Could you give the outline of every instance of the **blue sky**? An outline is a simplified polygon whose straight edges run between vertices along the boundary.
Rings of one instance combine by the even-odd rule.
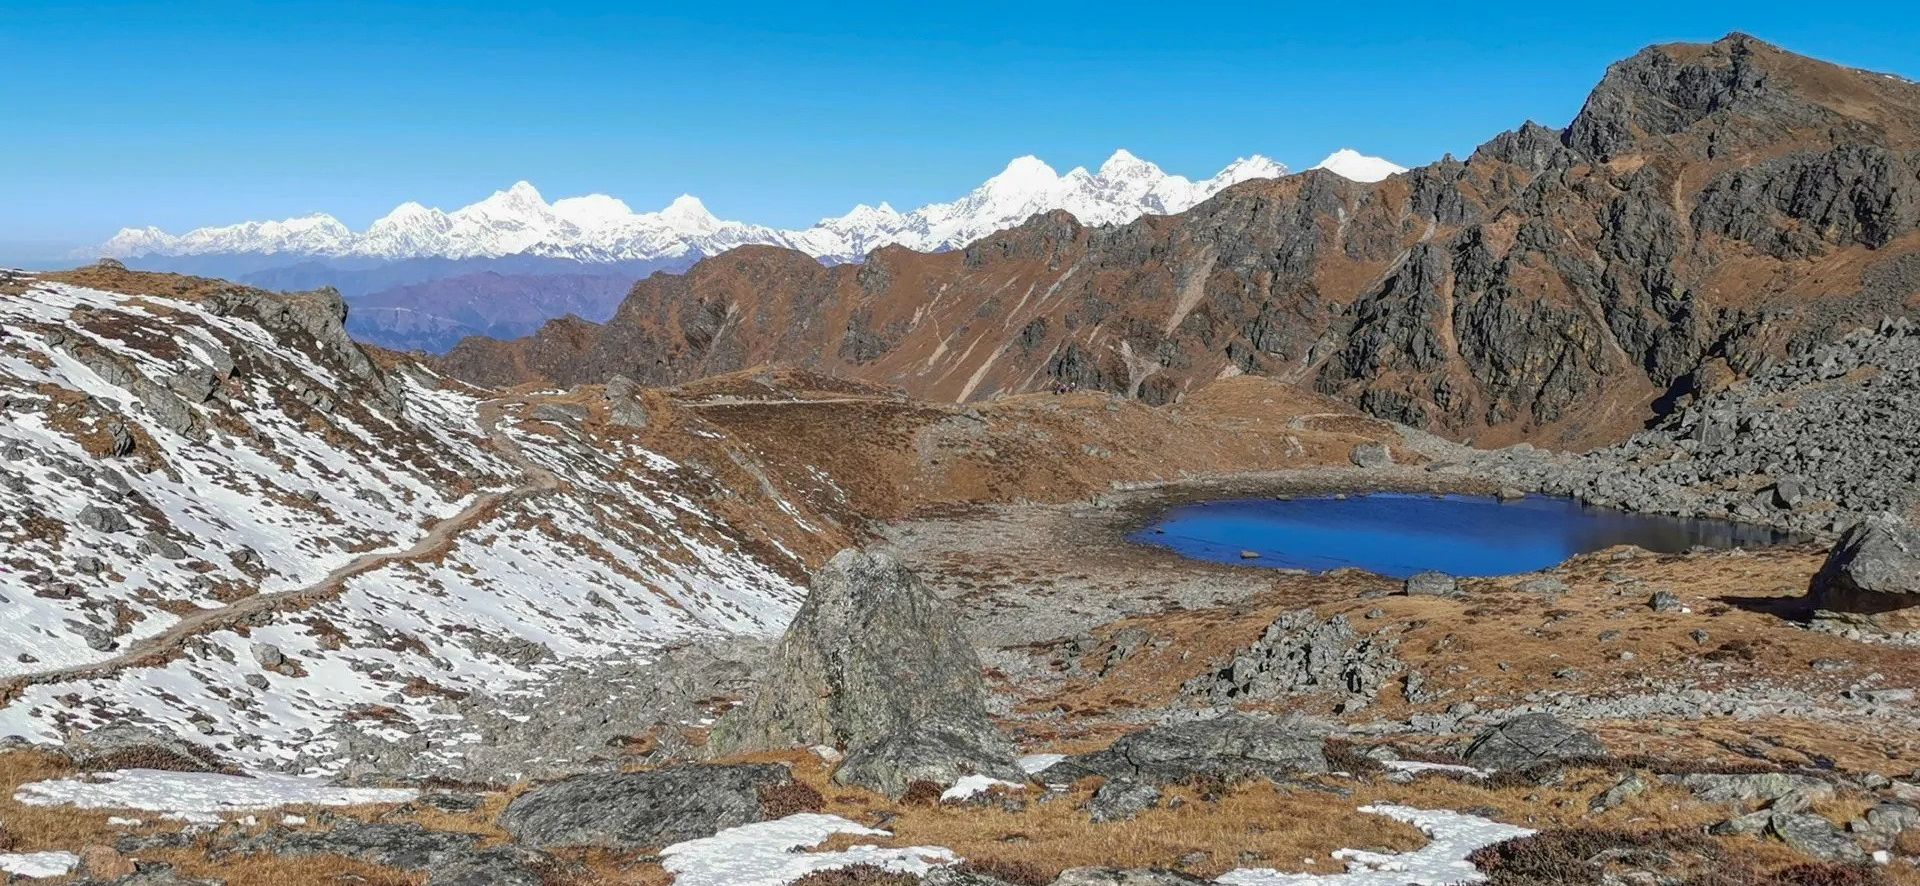
[[[96,3],[26,0],[0,6],[0,261],[33,261],[139,223],[184,228],[326,210],[358,228],[407,198],[451,209],[525,178],[551,198],[598,190],[646,210],[691,191],[720,216],[798,226],[864,201],[908,206],[958,195],[1019,154],[1035,153],[1063,171],[1125,147],[1173,172],[1204,177],[1238,156],[1261,152],[1301,169],[1342,145],[1411,165],[1458,153],[1527,118],[1562,126],[1608,63],[1653,42],[1714,39],[1733,29],[1846,64],[1920,77],[1920,14],[1899,3],[1806,3],[1412,4],[920,4],[678,3],[674,4]]]

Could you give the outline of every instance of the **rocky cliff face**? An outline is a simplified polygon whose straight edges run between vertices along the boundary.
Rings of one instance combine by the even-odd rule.
[[[825,268],[793,251],[743,248],[703,262],[684,276],[658,275],[639,284],[607,325],[559,322],[520,342],[465,341],[445,361],[454,372],[485,382],[600,380],[616,372],[661,384],[767,362],[792,363],[901,386],[921,397],[962,400],[1071,383],[1164,403],[1220,377],[1252,372],[1311,384],[1383,417],[1490,444],[1525,438],[1572,445],[1618,440],[1642,424],[1665,395],[1685,392],[1702,364],[1722,358],[1738,374],[1770,356],[1800,352],[1862,323],[1914,310],[1920,237],[1920,85],[1795,56],[1740,34],[1709,45],[1655,46],[1613,66],[1565,131],[1529,124],[1494,138],[1464,161],[1449,159],[1370,185],[1319,172],[1238,185],[1183,214],[1088,230],[1065,214],[1044,215],[949,254],[881,249],[862,265]]]

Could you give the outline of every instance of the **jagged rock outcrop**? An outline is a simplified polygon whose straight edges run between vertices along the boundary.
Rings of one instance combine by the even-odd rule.
[[[1388,638],[1359,636],[1344,615],[1322,620],[1310,608],[1283,613],[1268,626],[1256,642],[1238,654],[1224,667],[1189,681],[1185,691],[1219,704],[1277,700],[1299,694],[1324,694],[1333,697],[1343,711],[1356,710],[1371,702],[1387,682],[1405,666],[1393,656],[1394,643]]]
[[[940,256],[883,248],[861,264],[826,269],[801,253],[746,247],[701,262],[684,275],[643,280],[608,324],[558,323],[519,343],[468,340],[447,357],[447,367],[482,381],[599,381],[620,372],[647,383],[670,383],[762,363],[792,363],[901,387],[917,397],[958,400],[1071,384],[1165,403],[1227,373],[1263,374],[1311,384],[1379,416],[1482,443],[1528,438],[1556,444],[1612,443],[1684,392],[1716,360],[1737,375],[1827,341],[1882,313],[1909,315],[1920,208],[1920,85],[1807,59],[1738,33],[1710,45],[1657,45],[1611,67],[1567,130],[1529,124],[1494,137],[1465,160],[1448,158],[1374,184],[1358,184],[1321,172],[1240,184],[1181,214],[1091,230],[1056,212]],[[1858,268],[1839,278],[1820,268]]]
[[[915,779],[949,783],[960,775],[977,773],[1018,782],[1025,777],[1013,763],[1013,748],[987,718],[979,658],[959,629],[957,617],[894,554],[847,549],[814,574],[809,595],[777,647],[771,665],[746,702],[716,722],[708,746],[715,755],[793,746],[827,745],[847,750],[835,779],[897,796]]]

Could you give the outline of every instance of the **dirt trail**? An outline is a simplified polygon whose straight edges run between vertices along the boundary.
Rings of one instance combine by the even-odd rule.
[[[524,474],[522,482],[510,490],[480,493],[456,513],[433,524],[421,539],[403,549],[371,552],[357,556],[310,585],[247,597],[222,607],[189,614],[163,632],[134,642],[128,649],[108,659],[0,679],[0,702],[10,701],[28,686],[57,682],[104,677],[124,669],[154,662],[177,650],[186,640],[212,631],[234,627],[256,615],[286,606],[299,608],[340,593],[346,580],[390,564],[428,557],[443,552],[455,536],[474,525],[495,506],[511,499],[557,490],[562,482],[553,472],[531,461],[499,424],[502,404],[514,401],[499,399],[483,401],[476,410],[479,424],[497,451]]]

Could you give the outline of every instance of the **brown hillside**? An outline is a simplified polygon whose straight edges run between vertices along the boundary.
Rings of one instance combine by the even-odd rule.
[[[1184,214],[1092,230],[1057,212],[944,255],[882,248],[861,265],[826,268],[797,251],[749,246],[640,283],[607,325],[561,320],[513,343],[470,338],[444,359],[451,371],[485,384],[594,382],[618,373],[662,385],[763,364],[789,364],[899,387],[917,398],[965,401],[1071,383],[1165,404],[1220,378],[1246,373],[1305,383],[1374,414],[1489,445],[1525,439],[1575,447],[1619,439],[1642,424],[1663,394],[1685,392],[1703,363],[1724,359],[1737,373],[1885,315],[1915,311],[1920,272],[1920,85],[1804,58],[1740,34],[1706,45],[1655,46],[1611,67],[1567,130],[1529,124],[1491,139],[1464,162],[1449,158],[1372,185],[1317,172],[1239,185]]]

